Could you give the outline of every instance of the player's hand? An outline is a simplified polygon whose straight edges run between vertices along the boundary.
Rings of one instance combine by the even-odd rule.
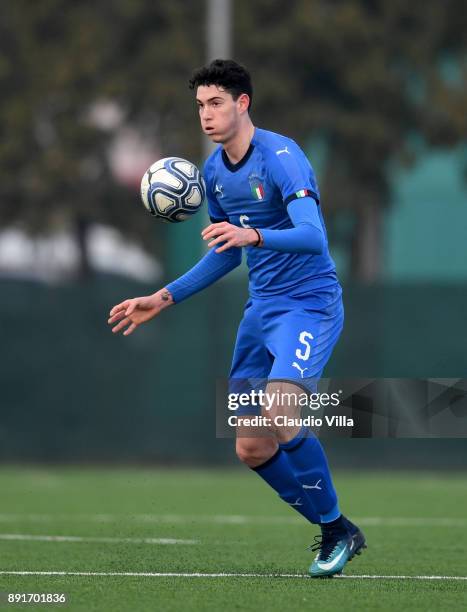
[[[158,315],[161,311],[174,303],[170,293],[167,289],[163,289],[152,295],[128,299],[117,305],[112,308],[109,314],[108,325],[114,325],[112,332],[117,333],[123,330],[123,335],[129,335],[142,323],[148,321]]]
[[[201,233],[203,240],[211,240],[207,246],[211,248],[221,243],[225,243],[216,249],[216,253],[222,252],[232,247],[242,247],[256,244],[258,240],[258,236],[254,229],[248,228],[242,228],[226,222],[212,224],[205,228]]]

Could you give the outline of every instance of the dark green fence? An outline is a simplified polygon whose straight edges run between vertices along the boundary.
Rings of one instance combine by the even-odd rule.
[[[245,283],[239,279],[227,279],[169,311],[128,338],[113,336],[106,323],[109,307],[126,297],[148,293],[152,288],[109,277],[96,277],[82,283],[53,287],[29,282],[1,281],[1,386],[0,459],[7,461],[74,461],[220,463],[233,461],[233,441],[215,439],[215,379],[227,375],[235,333],[247,295]],[[467,287],[458,285],[353,287],[345,287],[346,328],[326,372],[327,376],[406,377],[467,377]],[[427,467],[460,466],[465,462],[467,447],[464,440],[333,440],[326,443],[335,463],[351,466],[366,464],[391,467]]]

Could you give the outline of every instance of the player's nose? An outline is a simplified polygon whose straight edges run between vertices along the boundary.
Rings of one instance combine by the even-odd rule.
[[[208,108],[204,107],[205,108],[201,109],[201,118],[203,121],[204,122],[212,118],[212,114],[210,110]]]

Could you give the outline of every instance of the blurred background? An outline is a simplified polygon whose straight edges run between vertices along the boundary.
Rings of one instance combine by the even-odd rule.
[[[208,219],[204,211],[183,224],[167,226],[151,219],[139,201],[139,183],[146,168],[160,156],[183,156],[201,165],[209,147],[200,134],[194,96],[186,84],[193,69],[216,57],[232,57],[248,66],[254,81],[253,122],[261,127],[290,135],[305,149],[318,176],[331,248],[344,289],[347,325],[325,375],[351,377],[467,377],[467,101],[466,12],[463,0],[411,2],[399,0],[288,0],[222,0],[154,2],[149,0],[40,1],[4,0],[0,6],[0,273],[1,373],[0,459],[5,463],[234,464],[233,441],[215,438],[215,380],[227,375],[237,327],[247,295],[246,271],[243,267],[201,294],[172,309],[129,338],[113,337],[106,323],[109,309],[124,298],[151,293],[191,267],[204,254],[199,234]],[[464,440],[444,440],[332,440],[326,444],[335,465],[389,467],[465,467],[467,446]]]

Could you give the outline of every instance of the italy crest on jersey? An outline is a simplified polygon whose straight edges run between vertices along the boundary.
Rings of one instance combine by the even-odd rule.
[[[249,182],[252,194],[258,200],[263,200],[265,195],[264,188],[261,182],[260,178],[254,175],[249,175]]]

